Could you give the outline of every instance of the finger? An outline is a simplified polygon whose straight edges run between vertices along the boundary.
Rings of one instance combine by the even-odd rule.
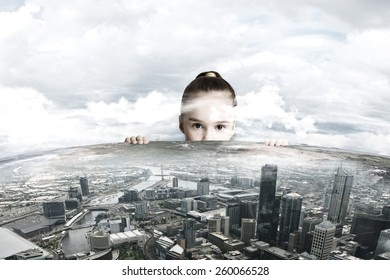
[[[275,139],[271,139],[269,145],[270,146],[275,146],[276,140]]]
[[[133,144],[137,144],[137,142],[136,137],[132,136],[130,139],[130,143]]]
[[[144,144],[148,144],[149,143],[149,139],[146,137],[144,137]]]
[[[124,142],[126,143],[130,143],[131,142],[130,137],[126,137]]]
[[[269,145],[270,143],[270,139],[268,139],[265,141],[265,145]]]
[[[275,143],[275,146],[281,146],[282,140],[281,139],[277,139]]]
[[[143,141],[143,137],[144,138],[142,135],[138,135],[136,138],[137,141]]]

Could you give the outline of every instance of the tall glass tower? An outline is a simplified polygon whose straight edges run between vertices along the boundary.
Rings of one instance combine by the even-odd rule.
[[[329,209],[328,218],[332,223],[344,225],[347,210],[353,181],[354,176],[348,175],[346,171],[341,167],[339,167],[335,175],[333,187]]]
[[[191,248],[195,246],[195,219],[191,218],[189,218],[183,220],[183,233],[186,243],[186,249]]]
[[[279,238],[278,243],[282,248],[286,249],[288,244],[289,240],[290,233],[292,233],[297,230],[298,231],[301,212],[302,204],[302,198],[299,194],[295,193],[288,193],[282,197],[281,206],[281,214],[280,221]]]
[[[259,199],[257,232],[257,236],[258,240],[266,242],[272,245],[276,244],[278,223],[280,200],[275,197],[276,192],[277,170],[277,165],[271,165],[267,164],[262,167],[261,172],[260,188]]]

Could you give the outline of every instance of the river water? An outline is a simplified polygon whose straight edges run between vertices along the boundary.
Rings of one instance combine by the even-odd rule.
[[[89,243],[85,235],[87,231],[91,230],[91,226],[86,228],[77,229],[73,230],[69,230],[67,235],[63,238],[62,243],[62,248],[66,256],[85,251],[90,251]],[[76,223],[78,225],[82,225],[86,224],[95,225],[95,218],[98,214],[106,212],[104,211],[91,211],[84,216],[81,220]]]
[[[66,256],[85,251],[90,251],[89,243],[85,235],[92,228],[90,227],[79,229],[69,230],[67,235],[63,239],[62,244],[62,248],[64,251]],[[119,192],[117,193],[98,198],[91,201],[91,205],[110,205],[118,203],[118,198],[123,195],[123,192]],[[151,186],[158,181],[161,180],[161,176],[156,176],[154,175],[149,177],[146,181],[131,187],[139,191],[140,191]],[[79,221],[75,224],[84,225],[88,224],[93,225],[95,224],[95,217],[99,214],[105,211],[92,211],[87,214]],[[179,178],[179,187],[186,189],[197,189],[197,183],[192,181],[180,180]],[[223,189],[223,186],[210,184],[210,190],[217,189]],[[172,187],[172,181],[167,185]],[[163,176],[166,178],[170,178],[172,176]]]

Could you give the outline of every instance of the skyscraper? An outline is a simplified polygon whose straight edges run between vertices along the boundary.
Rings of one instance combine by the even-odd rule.
[[[289,241],[290,234],[297,230],[298,230],[302,204],[302,198],[299,194],[295,193],[289,193],[282,196],[281,207],[281,211],[280,224],[278,244],[283,248],[286,249]]]
[[[327,259],[332,249],[334,234],[335,236],[336,227],[329,221],[323,221],[323,222],[315,226],[312,245],[310,254],[311,254],[322,260]]]
[[[305,251],[310,254],[311,244],[310,239],[312,242],[312,237],[308,235],[309,233],[314,231],[316,225],[320,224],[322,222],[322,218],[316,217],[308,217],[304,219],[302,228],[302,232],[300,237],[299,248],[298,252],[301,253]]]
[[[240,219],[248,218],[251,219],[256,219],[257,211],[257,201],[245,200],[243,200],[239,202],[240,210]]]
[[[209,194],[209,179],[207,178],[202,178],[197,184],[197,194],[198,196],[207,195]]]
[[[277,169],[277,165],[269,165],[267,164],[262,167],[261,173],[260,188],[259,198],[257,232],[257,236],[258,240],[266,242],[272,245],[276,243],[277,229],[278,225],[279,207],[280,200],[275,198],[276,191]]]
[[[195,219],[191,218],[189,218],[183,220],[183,234],[185,239],[186,249],[191,248],[195,246]]]
[[[339,224],[343,225],[344,223],[349,201],[351,190],[352,188],[353,176],[347,174],[347,172],[341,167],[339,167],[335,175],[331,199],[329,207],[328,220],[335,224]]]
[[[226,217],[227,215],[230,219],[230,223],[229,228],[230,230],[239,228],[240,224],[240,211],[239,204],[237,203],[228,203],[226,209]]]
[[[89,190],[88,179],[85,175],[85,177],[80,177],[80,185],[83,197],[84,196],[85,196],[89,194]]]
[[[221,216],[217,214],[213,215],[215,216],[209,218],[208,221],[208,229],[209,233],[216,232],[221,232]]]
[[[221,231],[224,235],[229,236],[230,222],[230,217],[226,216],[222,216],[221,219]]]
[[[351,233],[355,235],[354,241],[358,242],[363,246],[368,247],[368,251],[374,251],[377,245],[378,240],[382,230],[390,228],[390,208],[388,205],[383,207],[382,214],[377,215],[358,212],[354,214],[351,227]],[[363,258],[364,256],[359,255]]]
[[[256,221],[257,220],[253,219],[244,218],[243,220],[242,218],[241,231],[241,236],[240,240],[244,242],[245,242],[246,246],[250,244],[250,240],[254,238],[255,236],[256,225]]]
[[[176,177],[175,176],[172,180],[172,187],[174,188],[178,188],[178,178]]]

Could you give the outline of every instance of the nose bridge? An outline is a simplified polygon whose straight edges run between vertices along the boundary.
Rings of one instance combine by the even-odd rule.
[[[205,127],[204,131],[203,132],[203,136],[202,140],[205,141],[210,140],[214,140],[215,136],[213,130],[209,128]]]

